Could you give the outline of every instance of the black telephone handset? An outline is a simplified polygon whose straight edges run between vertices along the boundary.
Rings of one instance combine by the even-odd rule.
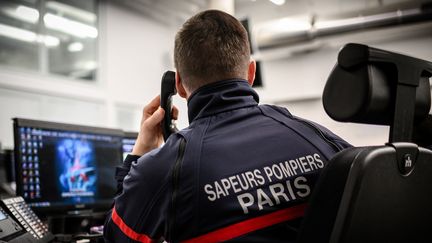
[[[29,206],[27,205],[22,197],[15,197],[11,198],[0,200],[0,242],[19,243],[25,242],[28,243],[45,243],[54,240],[54,236],[48,231],[47,226],[42,223],[40,219],[36,216]]]
[[[162,130],[165,142],[171,134],[177,132],[178,130],[172,122],[172,96],[177,93],[175,85],[175,72],[171,71],[166,71],[163,75],[161,83],[161,93],[160,97],[161,101],[161,107],[165,110],[165,114],[164,118],[162,122]]]

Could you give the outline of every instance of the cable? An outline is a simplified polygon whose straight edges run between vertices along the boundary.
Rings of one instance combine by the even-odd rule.
[[[92,234],[84,233],[82,234],[73,234],[75,235],[67,234],[57,234],[55,235],[56,241],[63,242],[69,242],[79,240],[85,240],[83,239],[89,240],[102,239],[103,235],[104,234]]]
[[[101,239],[103,236],[103,234],[98,233],[96,234],[79,234],[73,235],[73,240],[78,240],[87,239],[91,240],[92,239]]]

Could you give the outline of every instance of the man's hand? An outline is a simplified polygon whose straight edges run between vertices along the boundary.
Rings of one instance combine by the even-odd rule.
[[[135,155],[141,156],[150,151],[154,149],[159,147],[163,142],[163,137],[161,125],[165,112],[160,106],[160,96],[156,96],[143,110],[143,113],[140,125],[140,130],[137,139],[133,148],[132,154]],[[172,111],[173,119],[176,120],[178,115],[178,109],[174,106]]]

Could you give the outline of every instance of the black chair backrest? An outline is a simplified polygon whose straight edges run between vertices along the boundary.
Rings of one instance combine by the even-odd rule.
[[[431,102],[429,78],[432,74],[432,63],[422,60],[358,44],[348,44],[340,51],[337,64],[327,82],[323,96],[323,101],[326,112],[334,119],[340,121],[373,124],[390,125],[389,141],[386,145],[354,148],[348,149],[337,154],[324,169],[318,181],[310,201],[299,236],[298,242],[432,242],[432,151],[421,147],[412,142],[414,124],[423,122],[428,119]]]

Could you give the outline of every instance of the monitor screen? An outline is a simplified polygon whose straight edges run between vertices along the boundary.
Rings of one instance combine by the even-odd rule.
[[[14,119],[15,150],[17,194],[23,197],[35,210],[48,211],[86,209],[95,209],[107,207],[111,204],[116,191],[115,167],[121,163],[122,157],[122,142],[123,134],[121,130],[91,127],[21,119]]]
[[[125,132],[125,134],[122,140],[122,145],[123,157],[123,161],[126,157],[126,156],[132,152],[133,148],[134,145],[138,135],[138,133],[134,132]]]

